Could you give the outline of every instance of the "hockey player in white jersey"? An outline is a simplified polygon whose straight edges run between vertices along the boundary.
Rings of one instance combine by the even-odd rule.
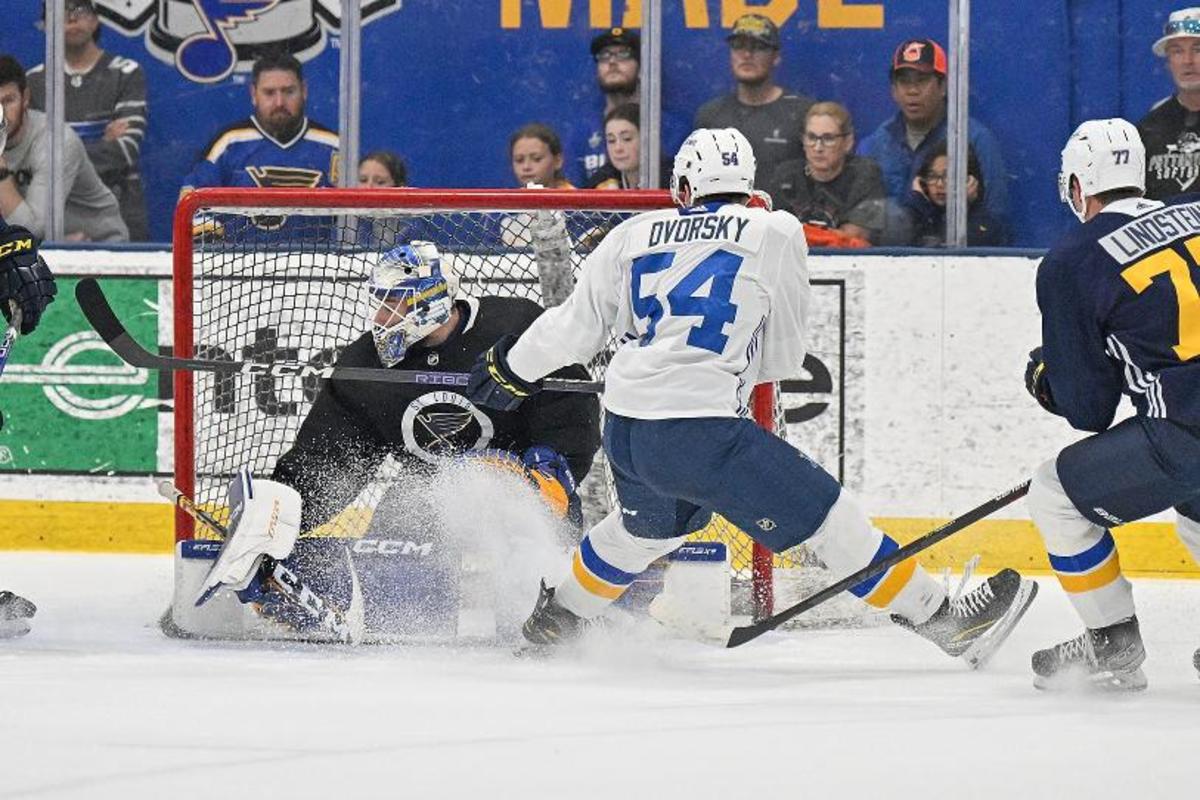
[[[577,636],[589,620],[600,615],[652,561],[676,549],[716,511],[776,553],[806,541],[834,572],[844,576],[899,549],[896,541],[872,526],[859,503],[814,461],[746,418],[754,385],[802,375],[809,294],[806,266],[807,246],[799,222],[789,214],[749,207],[756,163],[749,143],[739,131],[700,129],[691,134],[676,156],[670,189],[680,208],[639,214],[616,227],[587,260],[571,298],[538,319],[518,340],[500,340],[473,369],[468,395],[475,403],[510,409],[538,389],[538,379],[564,364],[590,359],[605,343],[611,330],[625,336],[606,375],[604,447],[612,466],[619,507],[584,536],[565,575],[542,592],[522,632],[534,644],[554,644]],[[971,592],[951,601],[945,588],[910,558],[851,590],[871,605],[892,610],[894,620],[976,667],[988,659],[1031,603],[1037,587],[1006,568]]]

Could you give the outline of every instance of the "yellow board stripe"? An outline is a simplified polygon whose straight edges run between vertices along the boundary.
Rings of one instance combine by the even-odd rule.
[[[1114,550],[1109,559],[1091,572],[1083,574],[1061,573],[1056,573],[1061,584],[1066,591],[1072,593],[1080,593],[1101,588],[1115,581],[1122,574],[1118,553]]]
[[[0,549],[21,550],[58,550],[92,552],[167,553],[172,552],[174,541],[174,525],[173,506],[167,503],[122,503],[41,501],[0,501]]]
[[[586,569],[582,561],[582,557],[578,549],[576,549],[572,568],[575,579],[589,592],[600,597],[611,600],[621,597],[626,587],[613,585],[596,577]]]
[[[878,608],[886,608],[909,581],[915,572],[917,564],[915,558],[910,558],[891,568],[886,576],[865,599],[868,604]]]

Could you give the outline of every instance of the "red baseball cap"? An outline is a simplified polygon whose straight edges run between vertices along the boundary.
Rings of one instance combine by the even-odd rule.
[[[903,69],[909,69],[924,73],[932,73],[945,77],[947,73],[947,55],[941,46],[931,39],[915,39],[903,42],[894,52],[891,69],[891,76]]]

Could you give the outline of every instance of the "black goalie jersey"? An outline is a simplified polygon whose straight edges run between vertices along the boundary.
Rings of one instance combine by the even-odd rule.
[[[519,454],[532,445],[547,445],[565,457],[577,482],[588,472],[599,445],[599,403],[596,395],[547,391],[533,395],[512,413],[473,406],[457,388],[340,380],[325,381],[290,450],[281,457],[271,477],[296,488],[303,498],[302,530],[312,529],[344,509],[366,485],[389,453],[413,470],[457,452],[498,448]],[[455,301],[461,316],[457,330],[442,344],[433,348],[413,347],[395,369],[467,373],[480,355],[505,334],[521,334],[543,310],[534,302],[518,298],[487,297]],[[370,332],[351,343],[338,357],[339,367],[382,367]],[[590,380],[584,367],[573,365],[553,374],[557,377]]]

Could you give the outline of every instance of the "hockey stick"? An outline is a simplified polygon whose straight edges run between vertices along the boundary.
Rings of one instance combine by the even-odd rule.
[[[255,375],[310,377],[376,382],[464,387],[468,384],[468,373],[386,369],[387,368],[319,366],[302,362],[275,361],[269,363],[225,361],[158,356],[148,351],[135,341],[116,315],[95,279],[85,277],[76,284],[76,298],[88,321],[110,348],[123,360],[133,366],[146,369],[236,373]],[[547,390],[578,393],[601,393],[604,387],[602,382],[565,379],[543,378],[541,388]]]
[[[0,373],[2,375],[12,349],[18,337],[22,320],[22,311],[15,300],[9,300],[10,321],[3,340],[0,344]]]
[[[343,643],[358,644],[363,640],[365,633],[362,617],[362,600],[357,577],[351,564],[352,595],[350,609],[344,614],[310,589],[299,575],[278,561],[267,557],[269,573],[267,581],[271,588],[279,592],[291,603],[315,620],[319,629],[331,634]],[[158,485],[159,494],[219,536],[222,540],[226,540],[229,533],[225,526],[204,510],[169,481],[163,480]]]
[[[874,562],[782,611],[754,624],[732,628],[726,646],[732,648],[746,643],[779,626],[798,615],[818,605],[865,580],[880,574],[916,554],[932,546],[1023,497],[1028,493],[1031,482],[1027,481],[997,496],[902,547],[883,560]]]

